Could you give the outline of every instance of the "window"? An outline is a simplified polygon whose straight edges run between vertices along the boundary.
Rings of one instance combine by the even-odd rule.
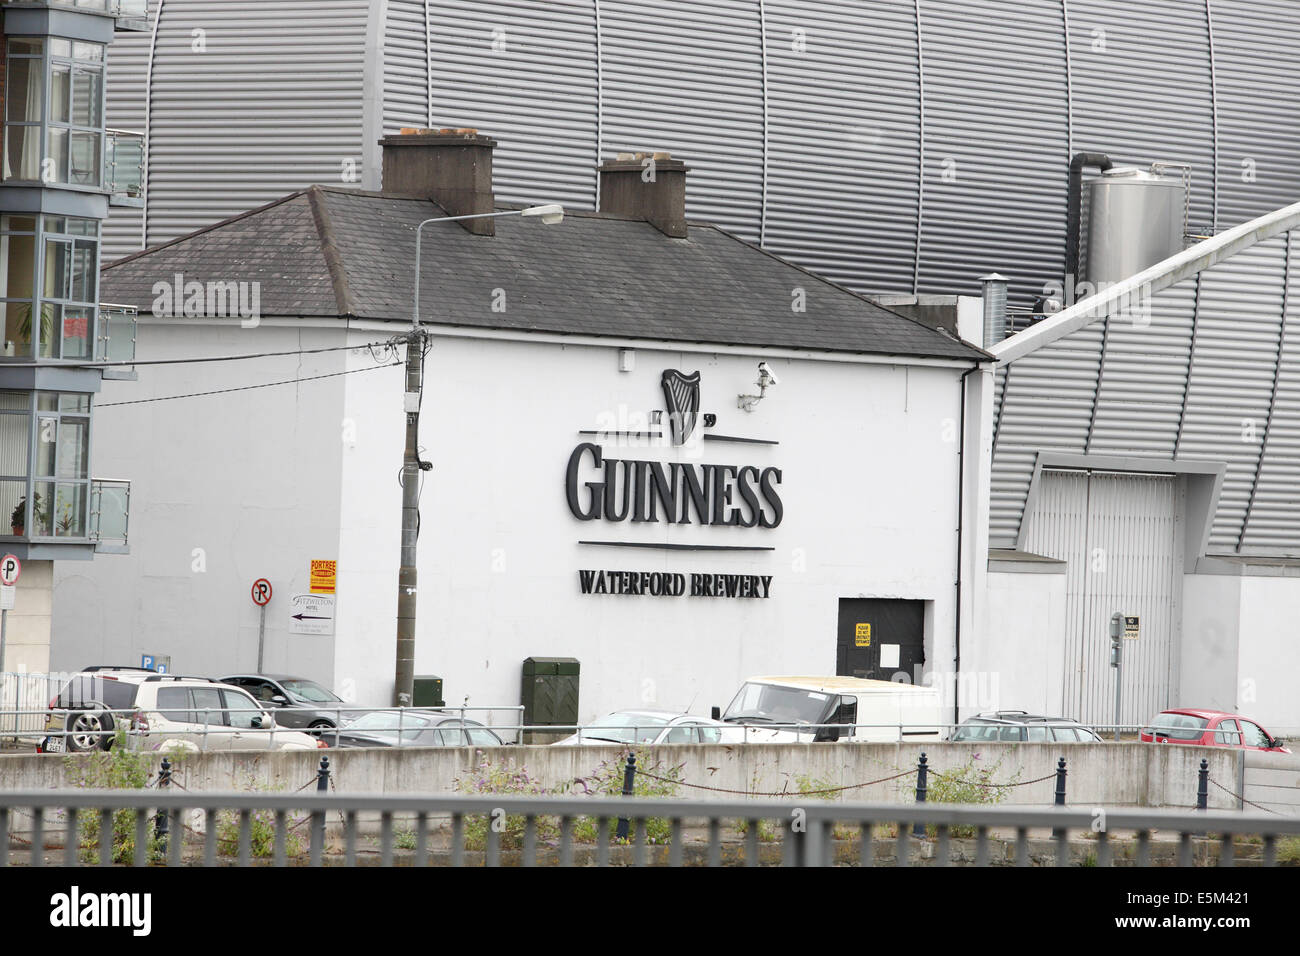
[[[177,687],[167,687],[158,689],[157,698],[157,708],[163,718],[169,721],[180,723],[195,723],[194,715],[189,708],[190,700],[188,689]]]
[[[500,740],[490,730],[472,725],[467,725],[465,729],[469,737],[471,746],[495,746],[500,744]]]
[[[1244,737],[1246,746],[1267,749],[1271,747],[1271,741],[1267,734],[1259,727],[1253,723],[1248,721],[1243,720],[1240,722]]]
[[[194,713],[194,724],[206,724],[213,727],[227,725],[227,720],[223,709],[224,705],[219,689],[214,688],[191,688],[190,692]]]
[[[677,726],[670,729],[664,742],[669,744],[688,743],[696,743],[694,727],[688,726]]]
[[[1230,746],[1240,746],[1242,742],[1242,738],[1235,720],[1222,720],[1217,728],[1215,738],[1217,743]]]
[[[12,38],[8,39],[4,163],[4,179],[98,189],[102,183],[104,130],[104,45],[51,38]]]
[[[90,395],[41,392],[37,394],[35,418],[33,485],[35,507],[30,537],[84,538],[87,534],[89,495],[89,473]]]
[[[96,329],[98,322],[99,221],[93,219],[59,216],[4,216],[0,216],[0,309],[3,313],[3,358],[93,359],[96,355]]]
[[[231,689],[221,690],[225,700],[225,706],[228,710],[227,719],[230,726],[242,729],[256,729],[260,726],[263,712],[247,694]]]
[[[1026,728],[1029,742],[1046,742],[1048,739],[1047,732],[1047,728],[1043,726],[1030,726]]]

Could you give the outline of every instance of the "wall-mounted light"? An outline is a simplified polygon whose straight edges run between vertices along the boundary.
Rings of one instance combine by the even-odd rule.
[[[752,412],[756,406],[765,396],[767,388],[779,385],[779,378],[771,369],[766,362],[759,362],[758,367],[758,377],[755,383],[759,390],[758,394],[738,395],[738,407],[748,412]]]
[[[634,349],[620,349],[618,353],[618,366],[620,372],[632,372],[635,368],[635,364],[636,354]]]

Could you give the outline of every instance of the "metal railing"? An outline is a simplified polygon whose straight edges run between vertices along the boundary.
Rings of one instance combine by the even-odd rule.
[[[41,0],[53,6],[60,6],[113,14],[117,18],[140,19],[147,17],[148,11],[148,0]],[[0,5],[33,5],[38,0],[4,0]]]
[[[253,827],[272,835],[259,849],[273,865],[286,865],[292,855],[315,867],[332,860],[355,865],[360,841],[376,831],[380,864],[576,865],[832,865],[1113,865],[1117,862],[1234,865],[1240,852],[1269,867],[1278,864],[1280,848],[1291,859],[1300,830],[1300,819],[1216,811],[1106,810],[1100,820],[1096,810],[972,805],[828,803],[814,799],[729,802],[621,797],[437,796],[382,796],[329,793],[327,766],[322,766],[317,793],[282,794],[99,790],[0,792],[0,864],[112,865],[253,863]],[[84,822],[98,815],[97,834],[115,834],[111,840],[88,839]],[[760,839],[763,828],[775,839]]]
[[[136,306],[107,303],[101,303],[99,307],[99,320],[96,336],[95,361],[99,362],[130,363],[135,360],[138,323],[138,310]],[[123,371],[129,371],[132,366],[126,365]]]
[[[145,155],[145,136],[143,132],[108,128],[105,133],[103,184],[111,196],[128,201],[128,204],[143,203]]]
[[[128,533],[131,484],[130,480],[92,479],[91,484],[89,537],[95,542],[95,551],[105,553],[129,553]]]

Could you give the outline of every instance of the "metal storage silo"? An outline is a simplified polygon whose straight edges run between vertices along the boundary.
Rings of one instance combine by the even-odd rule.
[[[1188,190],[1184,177],[1163,174],[1160,170],[1169,167],[1156,164],[1149,170],[1116,166],[1083,183],[1082,214],[1080,228],[1080,281],[1090,283],[1095,289],[1099,283],[1114,283],[1139,272],[1181,251],[1186,224]]]

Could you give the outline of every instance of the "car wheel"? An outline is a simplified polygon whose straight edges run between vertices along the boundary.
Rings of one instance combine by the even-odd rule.
[[[314,731],[317,737],[322,729],[331,729],[335,727],[334,723],[328,720],[321,719],[311,722],[308,726],[308,731]]]
[[[106,712],[84,711],[74,714],[68,727],[67,746],[68,750],[74,752],[85,752],[100,748],[107,751],[112,746],[112,718]]]

